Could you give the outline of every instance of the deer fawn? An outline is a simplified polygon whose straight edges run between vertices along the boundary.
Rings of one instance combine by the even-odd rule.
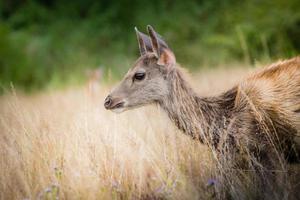
[[[290,158],[292,153],[297,154],[300,144],[299,140],[300,132],[300,57],[273,64],[253,74],[229,90],[218,96],[210,97],[199,97],[188,84],[180,67],[176,64],[176,60],[173,52],[152,27],[147,25],[149,37],[135,29],[139,46],[140,56],[121,82],[106,98],[104,104],[105,108],[117,113],[149,104],[157,104],[161,107],[180,130],[203,143],[209,145],[215,150],[223,155],[235,155],[249,154],[268,167],[272,163],[279,163],[275,157]],[[238,156],[233,157],[238,160]]]
[[[91,69],[86,71],[86,75],[88,80],[87,85],[87,91],[89,97],[94,98],[97,93],[98,93],[100,81],[102,77],[103,73],[102,71],[102,67],[100,67],[96,69]]]

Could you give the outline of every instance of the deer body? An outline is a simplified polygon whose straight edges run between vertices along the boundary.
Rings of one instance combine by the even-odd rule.
[[[277,162],[274,158],[274,153],[278,155],[282,153],[289,154],[300,146],[299,138],[300,134],[300,57],[277,63],[255,73],[228,91],[218,96],[212,97],[201,97],[196,94],[187,82],[181,69],[176,63],[174,54],[152,27],[148,25],[148,30],[150,37],[136,30],[138,39],[141,56],[128,72],[119,86],[115,88],[105,101],[105,108],[119,112],[152,103],[157,104],[163,108],[177,127],[185,133],[221,152],[225,151],[228,155],[235,154],[235,152],[255,155],[260,161]]]
[[[275,141],[275,147],[288,154],[295,150],[294,148],[299,148],[300,128],[300,58],[296,58],[284,62],[280,62],[254,74],[239,84],[228,91],[218,96],[212,97],[199,97],[188,85],[178,67],[174,72],[170,86],[170,96],[166,96],[159,104],[168,114],[177,127],[187,134],[209,145],[218,150],[222,150],[227,144],[241,146],[254,152],[258,151],[265,154],[264,156],[275,156],[271,154],[269,155],[270,147],[270,141]],[[266,157],[263,159],[272,159]]]

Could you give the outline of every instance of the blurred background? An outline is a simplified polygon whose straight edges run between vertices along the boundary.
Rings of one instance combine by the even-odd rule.
[[[254,65],[257,61],[262,62],[295,56],[300,53],[300,0],[246,0],[242,1],[234,0],[191,0],[187,1],[177,0],[121,0],[117,1],[107,0],[10,0],[0,0],[0,94],[12,85],[16,88],[29,92],[50,88],[57,88],[72,84],[78,85],[84,81],[86,69],[95,69],[101,66],[104,80],[120,78],[128,69],[138,56],[138,47],[134,30],[135,25],[145,33],[147,24],[151,24],[166,40],[177,56],[177,61],[192,71],[205,67],[214,67],[233,64]]]

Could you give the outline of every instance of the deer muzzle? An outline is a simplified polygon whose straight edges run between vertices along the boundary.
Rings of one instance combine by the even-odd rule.
[[[120,108],[124,107],[124,103],[125,103],[122,99],[118,98],[112,98],[109,94],[105,99],[104,103],[104,107],[109,110],[117,109]]]

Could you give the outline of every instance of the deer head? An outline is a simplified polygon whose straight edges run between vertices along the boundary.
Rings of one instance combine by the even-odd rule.
[[[149,36],[140,32],[135,28],[139,46],[140,56],[136,61],[132,68],[127,73],[121,82],[106,98],[104,104],[105,108],[117,112],[122,112],[126,110],[161,101],[169,94],[169,82],[168,78],[171,71],[175,68],[176,64],[175,56],[168,46],[149,24],[147,28]]]

